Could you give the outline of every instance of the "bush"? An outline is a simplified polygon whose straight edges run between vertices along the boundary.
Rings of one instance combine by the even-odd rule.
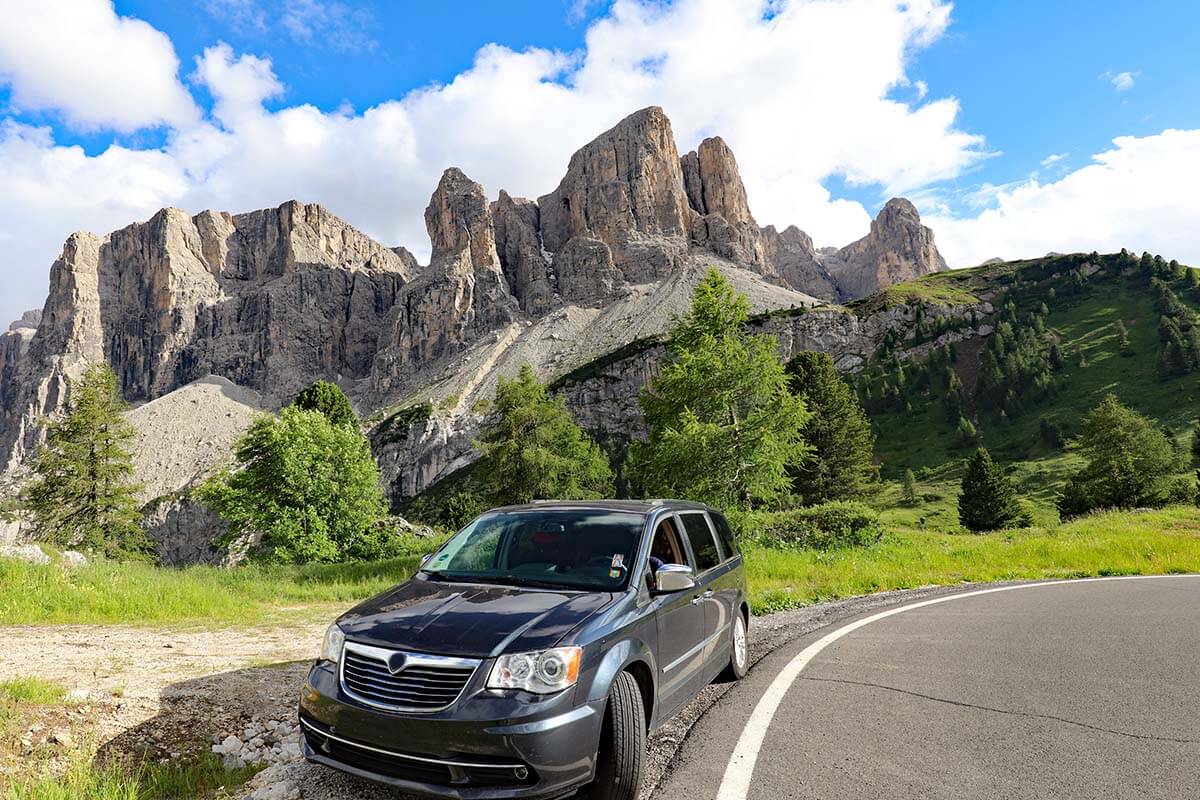
[[[829,549],[843,547],[866,547],[880,541],[884,532],[877,513],[859,502],[835,501],[807,508],[774,512],[754,512],[735,514],[730,517],[740,541],[775,548]]]

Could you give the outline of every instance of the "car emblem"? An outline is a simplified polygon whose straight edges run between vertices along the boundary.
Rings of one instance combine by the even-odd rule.
[[[407,654],[398,652],[390,655],[387,660],[387,666],[389,671],[392,675],[396,675],[406,666],[407,660]]]

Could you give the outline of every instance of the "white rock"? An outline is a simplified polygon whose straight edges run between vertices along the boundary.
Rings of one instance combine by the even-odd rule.
[[[0,557],[12,558],[34,564],[45,565],[50,563],[50,557],[36,544],[30,543],[26,544],[18,544],[0,545]]]
[[[61,552],[61,559],[63,564],[70,567],[79,567],[86,566],[89,562],[87,558],[83,553],[76,551],[69,550]]]

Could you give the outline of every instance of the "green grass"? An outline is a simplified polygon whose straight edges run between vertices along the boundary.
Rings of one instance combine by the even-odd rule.
[[[378,562],[286,567],[244,566],[232,569],[199,566],[180,569],[159,568],[145,563],[98,562],[73,570],[54,565],[39,566],[9,559],[0,559],[0,624],[94,623],[99,624],[199,624],[210,627],[263,624],[291,618],[313,604],[348,605],[370,596],[410,576],[418,564],[417,556]]]
[[[1200,572],[1200,509],[1185,506],[1153,511],[1104,513],[1081,518],[1060,526],[973,535],[901,529],[888,534],[881,543],[869,548],[819,552],[752,549],[747,552],[752,607],[757,614],[886,590],[966,582],[1083,577],[1109,575]]]
[[[197,758],[170,761],[165,763],[145,763],[135,767],[119,764],[100,767],[82,758],[77,758],[64,774],[27,778],[12,784],[3,797],[7,800],[189,800],[212,797],[220,791],[222,796],[230,796],[259,770],[255,767],[232,769],[225,768],[220,759],[210,753]]]
[[[0,681],[0,703],[4,701],[48,705],[60,703],[64,700],[67,692],[65,687],[55,682],[38,678],[28,677],[23,677]]]

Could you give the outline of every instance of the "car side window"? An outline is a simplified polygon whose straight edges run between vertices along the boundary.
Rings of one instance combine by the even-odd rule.
[[[720,513],[714,512],[708,512],[721,541],[726,558],[732,558],[739,553],[732,530],[727,520]]]
[[[687,565],[687,559],[678,536],[673,519],[668,518],[661,521],[656,529],[650,552],[651,565],[656,568],[665,564],[680,564]]]
[[[696,561],[697,572],[701,572],[716,566],[720,563],[720,555],[711,529],[704,513],[684,513],[680,515]]]

